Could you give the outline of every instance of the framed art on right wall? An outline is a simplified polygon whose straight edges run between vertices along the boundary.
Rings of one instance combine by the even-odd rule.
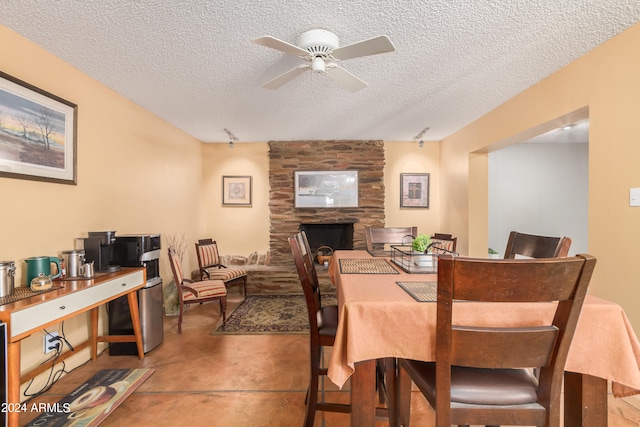
[[[400,208],[429,208],[429,189],[430,173],[402,173],[400,176]]]

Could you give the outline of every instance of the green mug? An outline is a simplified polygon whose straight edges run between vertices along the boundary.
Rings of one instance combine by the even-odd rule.
[[[26,287],[30,286],[32,280],[42,274],[46,276],[51,276],[51,264],[56,264],[57,268],[57,273],[50,278],[54,279],[61,276],[61,269],[59,257],[42,256],[38,256],[25,259],[26,265]]]

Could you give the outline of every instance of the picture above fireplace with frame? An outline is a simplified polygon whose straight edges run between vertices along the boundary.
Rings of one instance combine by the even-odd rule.
[[[345,171],[294,171],[294,208],[347,208],[358,207],[358,170],[347,170]]]

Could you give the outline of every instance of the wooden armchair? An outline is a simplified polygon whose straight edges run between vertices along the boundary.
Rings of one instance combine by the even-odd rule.
[[[237,266],[226,266],[220,263],[220,259],[217,244],[213,239],[201,239],[195,245],[199,267],[201,281],[205,279],[212,280],[222,280],[226,286],[233,283],[241,283],[243,287],[244,295],[247,295],[247,273],[245,269]]]
[[[180,259],[173,248],[169,248],[169,258],[172,271],[177,290],[179,304],[178,333],[181,333],[181,327],[184,309],[185,305],[218,300],[220,304],[220,309],[223,319],[223,323],[226,322],[227,291],[223,281],[219,280],[211,280],[195,282],[189,279],[184,279]]]
[[[417,227],[413,226],[414,227],[365,227],[365,236],[366,248],[369,253],[374,256],[389,256],[390,252],[389,245],[411,244],[412,238],[417,237]]]
[[[399,425],[409,426],[412,379],[436,412],[436,427],[479,425],[495,426],[504,425],[520,425],[554,427],[560,427],[560,401],[565,362],[596,261],[592,256],[584,255],[568,258],[512,260],[496,260],[453,257],[445,254],[438,262],[438,283],[435,363],[403,359],[399,363]],[[471,324],[462,320],[452,321],[458,308],[475,303],[492,303],[498,316],[501,306],[523,305],[523,313],[530,313],[531,324],[519,327],[493,324]],[[544,315],[550,308],[549,302],[557,302],[554,316]],[[533,375],[530,368],[540,367],[539,380]],[[532,315],[534,309],[540,309],[540,314]]]
[[[504,254],[504,259],[515,259],[517,256],[529,258],[544,258],[567,257],[569,249],[571,245],[571,239],[567,237],[552,237],[533,235],[511,231]]]

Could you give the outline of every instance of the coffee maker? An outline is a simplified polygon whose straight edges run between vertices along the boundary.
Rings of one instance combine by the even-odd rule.
[[[85,258],[88,263],[94,262],[94,267],[96,272],[111,272],[120,270],[120,265],[111,265],[111,261],[113,254],[113,244],[115,241],[115,231],[104,231],[102,232],[88,232],[89,237],[80,239],[83,241],[83,246],[85,253]]]

